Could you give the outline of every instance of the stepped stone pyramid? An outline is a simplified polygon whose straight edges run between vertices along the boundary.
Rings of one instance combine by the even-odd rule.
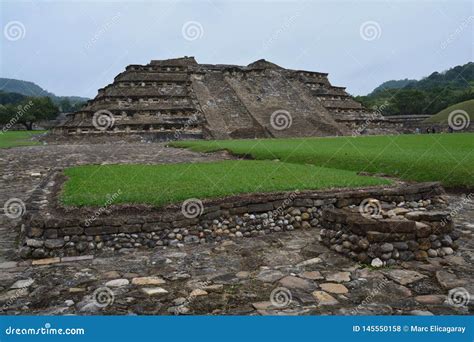
[[[115,77],[114,82],[98,90],[98,95],[87,103],[80,111],[70,114],[65,122],[54,129],[54,133],[65,135],[147,135],[159,140],[195,138],[217,139],[348,135],[354,121],[361,121],[370,113],[345,92],[345,88],[331,86],[326,73],[286,69],[264,60],[257,61],[246,66],[199,64],[191,57],[164,60],[152,60],[148,65],[129,65],[126,70]]]

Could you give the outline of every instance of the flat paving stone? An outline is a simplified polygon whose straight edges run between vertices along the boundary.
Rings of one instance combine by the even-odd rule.
[[[132,284],[135,285],[161,285],[166,283],[167,282],[163,279],[159,277],[155,277],[151,276],[152,277],[137,277],[132,279]]]
[[[325,276],[327,277],[325,277],[328,282],[348,282],[351,280],[350,277],[350,272],[335,272],[337,273],[332,273]]]
[[[328,293],[324,291],[314,291],[312,294],[313,296],[316,300],[318,304],[319,305],[323,306],[328,305],[335,305],[339,303],[337,299],[336,299]]]
[[[150,296],[161,295],[168,294],[168,291],[160,287],[154,287],[152,288],[141,288],[141,291],[147,295]]]
[[[287,276],[279,280],[280,285],[289,289],[297,289],[306,290],[308,291],[316,287],[313,283],[305,279],[304,279],[297,277],[291,276]]]
[[[384,271],[383,273],[393,280],[402,285],[406,285],[420,280],[424,278],[426,278],[426,276],[418,272],[410,270],[406,270],[394,269],[396,270],[392,270]]]
[[[110,287],[120,287],[125,286],[130,284],[129,280],[127,279],[113,279],[115,280],[111,280],[105,283],[105,286]]]
[[[345,294],[349,292],[347,288],[344,285],[335,283],[323,283],[321,284],[320,285],[321,289],[327,292],[333,293],[336,294]]]

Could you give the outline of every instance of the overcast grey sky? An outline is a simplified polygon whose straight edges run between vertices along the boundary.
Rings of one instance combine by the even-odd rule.
[[[36,1],[1,1],[1,49],[0,76],[32,81],[55,94],[94,97],[98,89],[112,82],[114,77],[129,64],[146,64],[152,59],[163,59],[184,56],[195,56],[198,62],[246,65],[262,57],[287,68],[328,72],[332,84],[346,87],[351,94],[365,94],[387,79],[420,78],[436,70],[441,70],[473,60],[473,1],[443,1],[221,1],[212,0],[194,1]]]

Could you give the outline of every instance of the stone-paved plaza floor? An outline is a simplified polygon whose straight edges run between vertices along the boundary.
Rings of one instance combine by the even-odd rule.
[[[119,252],[103,252],[80,260],[62,261],[55,260],[43,265],[34,265],[31,260],[20,260],[16,254],[17,222],[0,213],[0,313],[5,314],[149,314],[310,315],[333,314],[343,315],[390,314],[424,315],[439,314],[473,314],[473,301],[464,299],[474,294],[473,276],[474,246],[474,203],[464,203],[455,216],[456,230],[460,232],[459,247],[455,254],[442,258],[430,258],[427,262],[413,261],[390,267],[378,269],[363,266],[328,249],[318,242],[319,229],[298,230],[258,237],[175,247],[164,247],[123,250]],[[224,154],[204,154],[166,147],[162,144],[56,145],[35,146],[0,150],[0,204],[13,197],[25,200],[51,168],[88,164],[127,163],[166,163],[208,161],[232,158]],[[450,194],[445,197],[454,209],[461,203],[461,195]]]

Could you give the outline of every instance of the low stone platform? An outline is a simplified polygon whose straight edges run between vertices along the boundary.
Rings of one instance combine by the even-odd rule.
[[[369,263],[377,267],[384,265],[390,266],[400,261],[419,260],[425,260],[429,257],[451,255],[459,246],[453,241],[459,239],[459,234],[453,231],[453,222],[448,211],[435,210],[442,202],[435,198],[419,203],[415,202],[415,207],[406,206],[406,203],[381,203],[375,199],[371,199],[372,205],[377,209],[370,213],[364,212],[364,205],[357,208],[328,209],[323,212],[321,223],[324,228],[321,232],[321,238],[323,243],[338,252],[348,256],[363,263]],[[381,209],[383,204],[385,210]]]
[[[236,238],[261,236],[272,233],[319,227],[323,210],[358,205],[366,199],[376,197],[392,203],[433,199],[433,204],[444,189],[437,183],[428,183],[357,189],[344,189],[324,191],[302,191],[243,195],[211,200],[190,199],[181,204],[159,208],[143,205],[139,206],[122,205],[97,208],[74,208],[62,206],[58,197],[64,178],[60,171],[53,171],[43,182],[33,194],[27,205],[30,209],[24,217],[20,250],[20,255],[24,258],[41,258],[57,256],[68,256],[94,253],[100,250],[116,250],[145,247],[168,246],[179,246],[185,243],[194,244]]]

